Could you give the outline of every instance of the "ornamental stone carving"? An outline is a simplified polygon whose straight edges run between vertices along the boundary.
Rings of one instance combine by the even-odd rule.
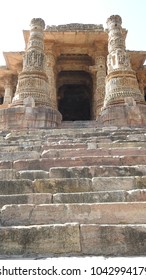
[[[44,52],[44,48],[43,31],[45,24],[43,20],[39,18],[38,19],[34,18],[36,19],[32,19],[30,26],[31,27],[30,32],[30,36],[23,62],[23,67],[22,71],[19,76],[18,83],[15,95],[13,99],[12,106],[23,105],[23,100],[31,96],[34,100],[36,106],[51,106],[51,101],[49,95],[49,90],[48,79],[46,71],[46,57]]]
[[[7,104],[11,104],[12,99],[13,95],[13,92],[14,84],[12,75],[7,75],[6,77],[5,75],[4,83],[5,81],[4,86],[5,90],[4,97],[4,102],[2,103]]]
[[[93,109],[94,115],[94,116],[96,119],[101,111],[101,109],[103,106],[105,95],[105,84],[106,72],[105,57],[103,56],[97,56],[95,59],[96,76],[95,81],[95,89],[93,97],[94,111]]]
[[[106,93],[104,103],[104,107],[109,106],[107,105],[112,104],[124,102],[124,98],[129,97],[133,97],[137,101],[142,101],[142,99],[135,73],[131,68],[130,60],[129,55],[125,49],[125,40],[122,27],[121,26],[122,21],[119,15],[112,16],[107,20],[108,30],[108,49],[109,53],[107,58],[107,62],[108,74],[106,78]]]

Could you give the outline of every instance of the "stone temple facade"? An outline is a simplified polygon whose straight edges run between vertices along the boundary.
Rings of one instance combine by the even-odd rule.
[[[24,31],[24,36],[26,47],[25,52],[4,52],[4,56],[6,61],[6,66],[0,66],[0,129],[56,128],[61,126],[62,121],[96,121],[97,126],[142,126],[146,125],[146,67],[144,64],[146,57],[146,51],[130,51],[126,50],[125,43],[127,33],[126,29],[122,28],[122,21],[120,15],[113,15],[107,19],[107,29],[104,30],[103,25],[87,24],[71,24],[55,26],[45,26],[44,20],[39,18],[32,19],[30,26],[30,31]]]

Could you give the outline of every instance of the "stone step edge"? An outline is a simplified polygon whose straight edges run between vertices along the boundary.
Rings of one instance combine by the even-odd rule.
[[[53,193],[51,194],[60,193],[68,193],[89,192],[110,191],[114,191],[121,190],[128,191],[137,189],[141,190],[146,188],[146,176],[122,176],[118,177],[103,177],[83,178],[59,178],[53,179],[55,178],[43,179],[37,179],[33,181],[26,179],[22,179],[16,180],[18,179],[6,180],[0,180],[0,194],[3,195],[17,194],[36,193]]]
[[[35,204],[7,205],[1,208],[1,226],[22,225],[30,225],[52,224],[52,223],[56,224],[60,223],[64,224],[66,223],[77,222],[81,224],[130,224],[146,224],[146,217],[145,213],[146,209],[146,202],[125,202],[121,203],[117,202],[118,203],[97,203],[75,204],[47,204],[33,205]]]
[[[146,189],[141,189],[143,190],[120,191],[110,191],[106,192],[106,191],[93,192],[65,193],[58,193],[54,194],[48,193],[32,193],[24,194],[0,195],[0,208],[1,208],[6,205],[11,205],[15,204],[19,205],[26,204],[33,204],[37,205],[42,204],[64,204],[66,203],[71,204],[75,203],[77,204],[84,203],[82,204],[93,203],[101,203],[132,202],[137,202],[146,201]]]

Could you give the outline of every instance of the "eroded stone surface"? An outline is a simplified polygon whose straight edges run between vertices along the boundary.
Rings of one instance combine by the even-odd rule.
[[[56,254],[75,253],[79,253],[81,249],[80,247],[80,243],[79,224],[66,224],[64,225],[54,225],[34,226],[24,227],[26,226],[18,227],[14,227],[10,228],[8,227],[4,228],[0,227],[0,240],[3,242],[0,242],[0,251],[2,254],[6,254],[11,256],[14,255],[26,254],[26,255],[35,253],[36,254]]]
[[[82,253],[86,255],[94,255],[117,256],[121,255],[126,256],[132,256],[145,255],[146,249],[146,225],[110,225],[80,225],[81,235],[81,241]]]
[[[126,224],[130,223],[137,224],[146,224],[146,218],[145,214],[146,208],[146,202],[127,202],[125,203],[110,203],[76,204],[57,204],[35,205],[31,204],[23,205],[8,205],[4,206],[1,210],[1,223],[3,226],[18,225],[52,224],[77,222],[81,224],[85,223],[101,224]]]

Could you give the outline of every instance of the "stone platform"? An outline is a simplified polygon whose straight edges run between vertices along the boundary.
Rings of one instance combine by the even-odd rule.
[[[94,123],[81,123],[76,124],[64,123],[60,129],[50,129],[6,130],[0,131],[0,206],[1,210],[0,217],[0,256],[5,258],[51,256],[144,256],[146,252],[146,135],[146,128],[116,127],[94,127]]]
[[[29,107],[22,106],[18,106],[16,107],[12,107],[0,109],[0,128],[1,130],[14,129],[20,129],[20,130],[32,128],[33,129],[39,128],[37,129],[46,128],[54,128],[58,127],[61,123],[61,114],[56,110],[49,107],[35,107],[27,106]]]

